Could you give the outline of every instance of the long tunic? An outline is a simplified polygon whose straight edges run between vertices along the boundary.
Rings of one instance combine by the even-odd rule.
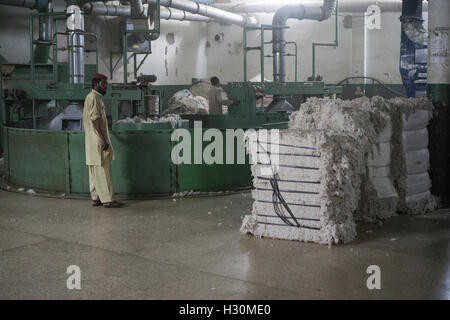
[[[109,135],[108,126],[104,105],[101,94],[94,90],[93,90],[86,96],[83,111],[83,121],[85,133],[86,164],[92,166],[105,166],[106,161],[110,161],[115,159],[114,151],[111,142]],[[108,150],[102,151],[101,141],[102,141],[100,136],[95,129],[92,122],[100,118],[101,129],[106,140],[109,145]]]
[[[222,115],[223,113],[223,105],[229,106],[232,103],[228,100],[222,100],[222,91],[220,87],[214,86],[210,89],[209,94],[209,114],[216,115]]]

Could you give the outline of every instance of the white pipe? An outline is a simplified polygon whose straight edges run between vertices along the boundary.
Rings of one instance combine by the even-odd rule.
[[[209,17],[219,22],[233,24],[241,26],[254,27],[258,27],[258,21],[253,17],[247,17],[237,14],[232,13],[210,6],[190,1],[184,0],[160,0],[160,5],[181,10]],[[152,5],[156,5],[156,0],[143,0],[144,3],[147,3]]]
[[[213,5],[213,7],[235,13],[272,13],[276,11],[280,8],[286,5],[294,5],[298,4],[309,5],[321,5],[321,0],[297,1],[280,0],[272,3],[264,2],[255,2],[227,3],[217,3]],[[402,8],[402,0],[341,0],[339,3],[339,12],[365,12],[370,5],[378,5],[383,12],[401,12]],[[428,2],[423,2],[423,10],[427,12]]]
[[[114,16],[131,17],[131,10],[130,6],[106,5],[102,3],[87,3],[83,6],[83,10],[86,15],[90,15],[97,16],[95,15],[108,16]],[[172,20],[187,21],[208,22],[212,22],[212,19],[204,16],[198,15],[193,14],[188,12],[170,8],[161,7],[160,15],[161,19]]]

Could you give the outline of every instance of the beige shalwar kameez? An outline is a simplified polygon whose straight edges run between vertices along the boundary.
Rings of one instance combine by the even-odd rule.
[[[84,105],[83,116],[83,121],[85,132],[86,164],[89,166],[89,180],[91,196],[93,200],[99,200],[103,203],[114,202],[114,195],[112,181],[111,161],[115,159],[114,151],[110,140],[106,115],[102,95],[93,89],[86,97]],[[96,119],[100,119],[101,129],[109,147],[106,151],[102,150],[101,138],[95,129],[93,123]]]
[[[209,94],[209,114],[214,115],[223,115],[223,105],[227,106],[231,105],[231,101],[227,100],[222,100],[222,90],[220,87],[214,86],[210,89]]]

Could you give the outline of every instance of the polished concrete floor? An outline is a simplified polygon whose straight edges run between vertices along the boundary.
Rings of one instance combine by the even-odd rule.
[[[89,201],[48,198],[0,191],[0,299],[450,299],[450,210],[440,210],[426,216],[399,216],[381,224],[358,223],[358,240],[346,245],[329,247],[315,244],[257,238],[239,233],[241,218],[250,212],[252,203],[250,193],[198,198],[185,198],[126,202],[128,207],[121,209],[92,208]],[[69,265],[78,265],[81,271],[81,290],[68,290],[66,285],[67,275],[66,270]],[[371,265],[378,265],[381,270],[381,290],[367,290],[367,267]]]

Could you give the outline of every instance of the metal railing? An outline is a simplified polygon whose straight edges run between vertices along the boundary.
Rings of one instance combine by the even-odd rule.
[[[276,28],[281,29],[288,29],[290,26],[282,25],[265,25],[263,24],[259,27],[244,27],[243,30],[244,69],[244,82],[247,82],[247,51],[258,50],[260,51],[260,59],[261,81],[263,84],[264,80],[265,71],[264,64],[264,58],[272,58],[272,55],[265,55],[264,45],[274,43],[271,41],[266,43],[264,33],[267,30],[272,30]],[[254,47],[247,47],[247,30],[261,30],[261,37],[260,46]],[[292,41],[285,44],[289,44],[294,45],[295,50],[295,54],[285,54],[285,56],[295,57],[295,82],[299,81],[298,80],[298,48],[297,43]]]
[[[338,45],[338,11],[339,13],[338,6],[338,0],[336,0],[335,19],[335,41],[331,43],[313,43],[312,46],[312,80],[314,81],[316,74],[315,70],[316,52],[316,47],[319,46],[330,46],[336,48]]]

